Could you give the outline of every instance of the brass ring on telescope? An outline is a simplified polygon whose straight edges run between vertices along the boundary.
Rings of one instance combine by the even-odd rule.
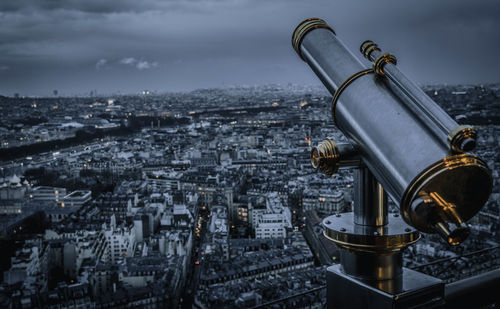
[[[360,49],[361,52],[366,59],[370,60],[370,56],[373,51],[381,51],[378,46],[377,44],[370,40],[367,40],[361,44]]]
[[[397,64],[397,60],[395,56],[391,54],[387,53],[386,53],[378,55],[373,62],[373,66],[374,70],[377,75],[384,76],[385,74],[383,70],[384,65],[388,63],[391,63],[395,65]]]
[[[475,131],[473,127],[466,125],[461,125],[451,131],[447,137],[448,143],[451,150],[459,153],[466,151],[471,151],[475,146],[475,141],[477,136],[477,132]]]
[[[301,43],[306,34],[310,31],[316,29],[321,28],[329,30],[334,34],[336,34],[334,30],[323,20],[319,18],[309,18],[300,23],[296,28],[293,33],[292,38],[292,45],[294,49],[301,58],[305,61],[305,59],[302,54],[300,50]]]
[[[329,240],[333,242],[338,246],[350,252],[363,252],[383,254],[384,253],[398,252],[407,247],[420,240],[420,236],[417,232],[417,236],[410,235],[409,237],[404,237],[407,235],[397,235],[396,237],[388,238],[381,238],[382,241],[379,241],[376,245],[357,243],[354,241],[365,242],[369,242],[370,237],[359,237],[355,240],[348,236],[340,234],[336,234],[337,238],[331,236],[325,232],[322,234]],[[411,238],[408,240],[404,239],[406,238]],[[375,236],[371,238],[376,239]]]
[[[345,89],[348,86],[354,81],[360,77],[361,77],[367,74],[374,73],[374,69],[366,69],[361,71],[360,71],[352,75],[342,83],[336,91],[334,95],[332,100],[331,111],[333,120],[336,126],[337,126],[335,114],[335,110],[337,102],[341,94]]]
[[[400,251],[410,245],[414,243],[420,239],[420,233],[414,228],[409,227],[401,218],[392,218],[391,223],[382,228],[370,227],[365,227],[359,230],[356,225],[352,223],[354,219],[354,215],[351,211],[350,213],[344,213],[327,217],[323,222],[324,231],[323,235],[340,247],[351,252],[367,252],[381,254],[389,254]]]

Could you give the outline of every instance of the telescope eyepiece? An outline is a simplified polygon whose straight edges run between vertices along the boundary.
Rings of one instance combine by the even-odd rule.
[[[460,143],[460,148],[464,151],[466,152],[471,151],[475,148],[476,144],[476,143],[475,139],[470,138],[466,138],[465,140]]]
[[[427,193],[422,192],[418,198],[414,200],[411,206],[411,216],[414,221],[413,223],[418,223],[421,229],[427,232],[435,232],[441,236],[449,245],[454,246],[461,244],[462,242],[466,240],[470,233],[470,228],[466,226],[455,205],[447,202],[441,195],[436,192]]]
[[[449,133],[448,138],[449,148],[450,146],[451,150],[458,153],[463,152],[471,151],[475,148],[476,144],[477,133],[473,127],[466,125],[459,126]]]
[[[464,242],[468,237],[470,233],[470,229],[467,227],[462,225],[450,231],[449,226],[443,222],[439,222],[435,224],[435,229],[440,236],[451,246],[456,246]]]
[[[451,232],[447,239],[449,244],[453,246],[459,245],[467,239],[470,233],[470,229],[468,227],[460,226]]]

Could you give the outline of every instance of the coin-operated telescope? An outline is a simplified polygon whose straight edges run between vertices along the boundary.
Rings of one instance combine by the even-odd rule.
[[[439,280],[402,267],[402,250],[419,239],[419,232],[440,234],[449,245],[458,245],[469,236],[469,229],[465,222],[477,213],[487,200],[492,190],[492,177],[486,163],[478,157],[467,152],[474,149],[476,142],[476,133],[473,127],[459,125],[417,86],[398,69],[396,56],[381,51],[375,43],[367,41],[360,46],[361,53],[372,64],[368,68],[349,51],[332,30],[322,19],[312,18],[300,23],[293,33],[292,46],[298,54],[313,70],[333,96],[331,110],[333,121],[349,140],[349,144],[338,144],[328,139],[311,150],[312,166],[327,175],[333,175],[339,167],[355,167],[354,212],[333,215],[324,219],[325,236],[341,247],[341,265],[328,268],[328,287],[334,286],[335,291],[328,292],[329,308],[334,302],[337,307],[384,307],[398,308],[407,301],[429,302],[428,306],[443,302],[443,283]],[[389,217],[387,213],[387,195],[400,207],[400,213]],[[364,293],[353,296],[352,292],[359,287]]]

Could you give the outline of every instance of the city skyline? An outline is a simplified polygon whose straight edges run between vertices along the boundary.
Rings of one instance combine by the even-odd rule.
[[[318,145],[326,135],[340,144],[347,139],[333,125],[328,109],[332,97],[321,88],[286,85],[249,88],[209,89],[184,93],[111,97],[1,98],[0,111],[0,249],[0,307],[44,308],[49,307],[121,308],[127,307],[172,308],[266,308],[273,302],[285,308],[323,308],[329,295],[328,268],[342,262],[340,248],[324,236],[323,218],[348,218],[357,206],[357,171],[341,168],[332,178],[315,172],[309,159],[311,146]],[[450,247],[436,234],[422,234],[422,239],[402,252],[401,266],[434,277],[450,285],[499,272],[500,258],[498,225],[499,221],[500,184],[494,181],[490,199],[474,217],[467,221],[471,236],[459,246]],[[500,86],[433,86],[422,89],[460,124],[474,125],[478,130],[476,153],[488,166],[495,180],[499,177],[500,113]],[[398,202],[389,202],[387,209],[390,223],[401,219]],[[482,297],[468,297],[472,302]]]
[[[400,67],[420,84],[499,83],[495,56],[499,46],[500,6],[496,1],[485,1],[478,5],[472,1],[400,3],[389,1],[381,3],[360,3],[319,1],[313,5],[300,1],[276,1],[270,4],[262,1],[173,1],[163,2],[152,0],[139,3],[132,1],[25,1],[0,4],[0,35],[3,39],[0,45],[0,95],[11,96],[15,94],[49,96],[57,89],[60,95],[88,94],[91,90],[100,93],[136,93],[144,89],[161,92],[179,91],[235,85],[259,85],[273,83],[320,84],[315,76],[301,64],[291,47],[290,38],[294,27],[303,19],[315,16],[324,18],[334,27],[341,40],[356,52],[360,43],[369,38],[398,57]]]

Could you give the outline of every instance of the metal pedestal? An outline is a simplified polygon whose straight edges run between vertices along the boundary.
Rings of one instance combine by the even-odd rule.
[[[420,234],[416,229],[406,224],[398,214],[388,215],[387,210],[387,198],[383,189],[366,167],[360,166],[355,169],[354,212],[331,215],[324,219],[325,236],[337,244],[341,250],[341,264],[329,267],[327,273],[327,308],[434,308],[444,305],[444,284],[441,280],[402,267],[402,250],[420,239]]]
[[[401,276],[388,280],[373,280],[373,281],[357,279],[344,273],[340,264],[327,268],[327,305],[328,309],[347,308],[391,308],[395,309],[404,308],[439,308],[444,305],[444,284],[441,280],[403,267]]]

